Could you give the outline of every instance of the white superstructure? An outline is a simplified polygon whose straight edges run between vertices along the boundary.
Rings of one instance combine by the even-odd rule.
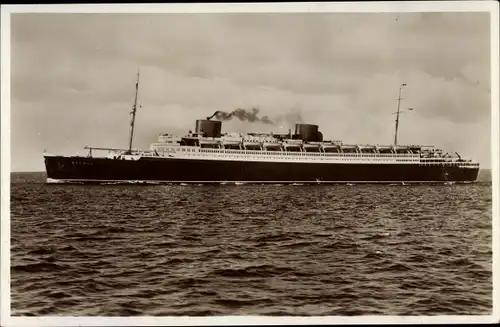
[[[219,137],[208,138],[199,133],[190,133],[182,138],[177,138],[170,134],[161,134],[158,138],[158,142],[151,144],[150,151],[142,154],[148,156],[205,160],[265,161],[270,162],[299,162],[310,163],[314,162],[344,164],[402,164],[425,165],[437,165],[467,167],[476,167],[480,164],[463,160],[457,155],[443,155],[442,150],[429,146],[409,145],[405,146],[344,144],[340,141],[305,142],[301,140],[295,140],[291,139],[281,140],[270,134],[266,135],[224,134]],[[181,145],[183,139],[193,141],[193,145]]]

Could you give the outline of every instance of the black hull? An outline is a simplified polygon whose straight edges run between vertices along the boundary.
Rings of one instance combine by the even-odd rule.
[[[470,168],[431,166],[421,166],[417,164],[387,164],[301,163],[233,161],[159,158],[150,157],[137,160],[125,160],[89,157],[78,157],[46,156],[45,162],[48,179],[69,182],[95,183],[114,182],[201,183],[239,182],[252,183],[392,183],[399,182],[418,183],[441,182],[472,182],[477,179],[479,168]]]

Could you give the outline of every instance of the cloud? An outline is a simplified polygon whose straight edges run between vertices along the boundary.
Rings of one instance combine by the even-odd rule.
[[[326,137],[364,143],[391,142],[398,87],[402,83],[408,84],[403,93],[402,108],[412,107],[416,109],[402,120],[420,122],[406,125],[401,133],[409,133],[416,142],[419,134],[431,135],[430,127],[439,122],[452,132],[458,127],[463,131],[478,131],[477,126],[490,126],[490,96],[489,15],[481,13],[446,13],[362,14],[294,13],[290,14],[12,14],[11,62],[13,169],[43,169],[40,159],[42,148],[54,151],[70,151],[86,144],[109,146],[125,146],[127,142],[130,110],[133,101],[136,71],[141,68],[140,109],[137,117],[136,146],[148,147],[158,133],[168,131],[182,132],[194,127],[194,121],[207,116],[217,110],[230,112],[237,108],[259,107],[260,114],[278,122],[277,128],[287,130],[300,118],[303,122],[318,124]],[[269,131],[271,126],[246,124],[236,121],[224,122],[224,129],[243,131]],[[481,133],[471,136],[482,150],[481,160],[489,162],[487,134]],[[443,134],[438,133],[433,143],[449,143]],[[456,136],[454,147],[460,148],[462,140]]]

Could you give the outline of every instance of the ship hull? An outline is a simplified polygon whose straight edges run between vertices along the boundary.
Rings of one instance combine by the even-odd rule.
[[[173,183],[210,183],[233,182],[256,183],[390,183],[471,182],[477,179],[479,168],[471,168],[432,166],[422,166],[418,164],[334,163],[277,162],[266,162],[210,160],[144,157],[137,160],[126,160],[90,157],[45,156],[45,163],[48,181],[76,182],[82,183],[131,182]]]

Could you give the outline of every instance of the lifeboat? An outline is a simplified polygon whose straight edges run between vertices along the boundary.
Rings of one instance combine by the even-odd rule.
[[[409,150],[410,150],[409,147],[405,146],[394,146],[393,148],[396,153],[401,154],[406,154],[410,153]]]
[[[320,146],[323,150],[323,152],[330,153],[340,153],[341,151],[340,145],[336,144],[332,143],[334,142],[330,142],[328,143],[324,143]]]
[[[220,139],[216,138],[201,138],[199,141],[200,147],[203,148],[219,148],[221,147],[221,143]]]
[[[281,151],[281,147],[282,145],[280,141],[276,139],[264,139],[262,142],[262,146],[265,151]]]
[[[343,153],[357,153],[358,147],[357,145],[342,145],[341,148]]]
[[[297,140],[287,139],[282,144],[285,151],[290,152],[300,152],[301,150],[302,142],[303,144],[302,140]]]
[[[372,145],[358,145],[358,148],[359,152],[364,153],[377,153],[377,149],[376,146]]]
[[[380,145],[376,146],[377,151],[382,154],[392,154],[393,152],[393,146],[389,146]]]
[[[257,140],[244,140],[243,143],[244,149],[247,150],[260,150],[262,149],[261,144],[262,143]]]
[[[318,142],[309,142],[303,144],[303,148],[305,152],[321,152],[321,144]]]

